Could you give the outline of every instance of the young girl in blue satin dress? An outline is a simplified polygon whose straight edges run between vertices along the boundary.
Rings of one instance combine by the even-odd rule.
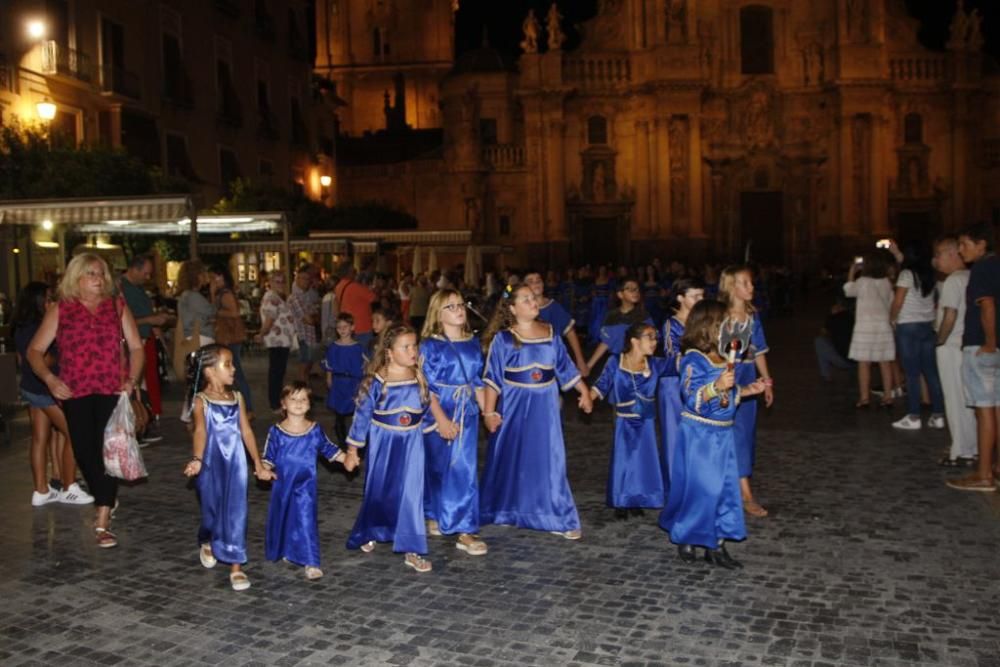
[[[667,363],[667,371],[660,379],[657,395],[661,429],[664,482],[669,489],[671,463],[676,446],[676,442],[682,405],[680,389],[679,366],[681,355],[681,341],[685,328],[685,324],[693,306],[704,298],[704,289],[702,283],[696,279],[683,278],[675,281],[671,287],[670,293],[675,313],[663,324],[664,357]]]
[[[737,383],[743,385],[749,384],[759,376],[765,384],[764,401],[766,407],[770,407],[774,401],[773,386],[765,354],[769,351],[760,319],[752,304],[754,293],[753,275],[748,266],[731,266],[723,270],[719,282],[719,298],[727,307],[727,316],[730,321],[750,328],[750,343],[738,356],[736,368]],[[741,492],[745,511],[753,517],[766,517],[768,512],[754,497],[750,483],[755,457],[757,411],[757,400],[742,402],[735,416],[735,431],[737,458],[740,476]]]
[[[629,511],[636,515],[643,515],[643,508],[662,508],[665,501],[664,484],[656,436],[656,403],[655,394],[660,378],[666,371],[666,359],[654,356],[657,344],[656,330],[651,324],[639,323],[631,326],[626,333],[626,347],[622,354],[610,357],[597,381],[591,389],[591,399],[604,398],[615,410],[614,438],[607,487],[607,505],[615,509],[616,518],[627,519]]]
[[[588,338],[592,341],[600,341],[600,331],[605,319],[609,306],[609,302],[615,287],[614,281],[608,274],[606,265],[600,265],[598,269],[598,273],[591,288],[591,294],[587,324]]]
[[[539,306],[539,320],[552,325],[555,333],[563,337],[581,373],[586,367],[586,361],[579,338],[575,330],[575,321],[567,310],[560,303],[544,294],[544,286],[540,271],[530,269],[525,272],[524,283],[532,289]]]
[[[394,552],[405,554],[403,563],[419,572],[430,572],[433,565],[421,555],[428,553],[424,513],[424,479],[425,475],[424,418],[429,401],[427,384],[418,366],[417,335],[410,326],[394,325],[381,334],[360,386],[354,419],[346,441],[350,448],[345,466],[358,464],[358,448],[367,446],[364,494],[358,515],[347,542],[347,549],[360,549],[366,553],[372,552],[378,542],[391,542]]]
[[[717,301],[702,301],[692,309],[682,341],[683,355],[680,362],[681,389],[683,404],[667,504],[660,516],[659,525],[668,532],[673,543],[677,544],[680,558],[689,562],[695,560],[695,546],[704,547],[706,561],[730,569],[743,566],[726,551],[725,542],[745,540],[746,532],[740,493],[733,420],[742,398],[764,392],[764,383],[760,379],[747,386],[736,386],[736,371],[729,370],[718,349],[721,325],[726,315],[726,307]]]
[[[326,405],[335,414],[334,434],[336,439],[342,443],[346,437],[348,429],[347,424],[355,409],[355,401],[359,384],[364,373],[365,347],[354,338],[354,317],[349,313],[339,313],[336,319],[336,328],[337,338],[328,345],[323,366],[326,372],[328,392]]]
[[[455,547],[473,556],[485,555],[488,547],[477,535],[479,531],[478,441],[479,421],[483,399],[483,356],[478,339],[473,336],[468,323],[465,300],[457,290],[445,289],[436,292],[430,300],[420,343],[420,364],[430,392],[430,408],[437,426],[425,435],[426,465],[424,507],[428,535],[458,535]]]
[[[262,465],[241,395],[230,388],[235,380],[235,368],[230,350],[222,345],[210,344],[193,353],[188,361],[188,372],[195,394],[192,400],[193,430],[193,455],[183,471],[187,477],[197,476],[196,486],[201,506],[201,523],[198,533],[200,563],[207,568],[213,568],[218,560],[230,564],[230,584],[234,590],[241,591],[250,587],[250,581],[241,567],[246,561],[247,487],[248,474],[245,450],[252,460],[256,477],[262,480],[274,479],[274,474]]]
[[[507,285],[482,340],[487,353],[484,381],[486,386],[484,420],[490,435],[486,462],[480,486],[480,519],[483,524],[501,524],[549,531],[574,540],[582,536],[578,514],[566,474],[565,446],[561,423],[559,391],[575,388],[580,392],[579,405],[587,414],[593,409],[589,391],[569,356],[561,339],[550,325],[538,321],[538,304],[531,289],[524,285]]]
[[[632,324],[644,323],[655,327],[654,323],[644,308],[639,282],[633,278],[622,278],[615,293],[619,305],[608,312],[602,324],[599,335],[600,341],[592,353],[587,363],[588,370],[593,370],[605,353],[609,351],[615,355],[620,354],[624,349],[626,342],[625,333]]]
[[[304,567],[305,578],[315,580],[323,576],[320,566],[320,549],[317,516],[317,488],[316,479],[317,457],[321,456],[331,461],[345,462],[345,455],[331,442],[318,424],[310,419],[310,388],[300,380],[283,387],[280,401],[284,419],[269,429],[262,459],[265,466],[276,471],[277,478],[272,487],[265,532],[265,556],[272,561],[283,559]]]

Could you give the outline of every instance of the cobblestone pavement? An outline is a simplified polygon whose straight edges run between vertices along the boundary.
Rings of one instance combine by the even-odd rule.
[[[195,494],[180,473],[190,448],[179,420],[165,419],[166,440],[145,449],[150,481],[123,490],[115,527],[120,547],[99,551],[92,542],[90,509],[58,505],[31,509],[25,422],[15,423],[15,443],[0,447],[0,536],[0,665],[98,664],[203,665],[642,665],[915,665],[1000,666],[1000,501],[995,494],[965,494],[947,489],[936,461],[947,437],[939,431],[895,432],[885,411],[854,411],[853,379],[843,374],[830,386],[818,382],[810,348],[816,318],[805,321],[775,320],[769,325],[777,403],[761,420],[755,486],[772,517],[749,521],[749,539],[729,550],[747,566],[739,573],[680,563],[652,514],[617,523],[603,503],[611,424],[606,406],[584,421],[567,399],[566,429],[570,476],[583,521],[584,540],[573,543],[552,535],[492,526],[482,532],[491,549],[485,558],[469,558],[444,538],[431,538],[432,574],[419,575],[383,546],[370,556],[343,548],[361,496],[361,478],[349,483],[341,472],[321,470],[319,488],[325,578],[309,584],[297,567],[262,559],[267,489],[250,487],[249,592],[231,591],[223,567],[208,571],[199,566],[195,538],[198,516]],[[248,362],[261,387],[265,360],[257,356]],[[270,420],[258,418],[254,429],[262,436]]]

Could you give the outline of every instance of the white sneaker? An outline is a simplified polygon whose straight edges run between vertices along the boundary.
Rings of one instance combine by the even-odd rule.
[[[928,428],[937,429],[944,429],[946,426],[945,418],[940,415],[932,416],[928,419],[927,424]]]
[[[33,491],[31,503],[33,507],[39,507],[59,500],[60,492],[49,486],[47,493],[40,493],[36,491]]]
[[[75,482],[66,489],[58,493],[58,501],[61,503],[79,505],[89,504],[94,502],[94,498],[80,487],[78,483]]]
[[[906,415],[901,419],[891,424],[895,428],[905,430],[920,430],[922,427],[919,417],[913,417],[910,415]]]

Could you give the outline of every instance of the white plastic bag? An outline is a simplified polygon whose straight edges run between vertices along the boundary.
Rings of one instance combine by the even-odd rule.
[[[105,429],[104,436],[103,457],[106,474],[128,481],[132,481],[148,476],[135,435],[135,420],[128,394],[122,392]]]

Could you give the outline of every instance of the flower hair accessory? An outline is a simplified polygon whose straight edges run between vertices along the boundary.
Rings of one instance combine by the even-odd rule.
[[[512,285],[508,283],[505,287],[503,291],[503,298],[510,299],[513,293],[513,289]]]

